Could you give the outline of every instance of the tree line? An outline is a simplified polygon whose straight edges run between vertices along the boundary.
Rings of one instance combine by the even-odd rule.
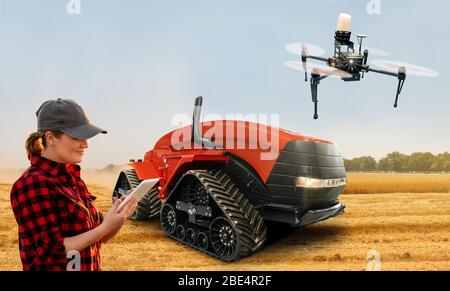
[[[450,153],[446,152],[435,155],[430,152],[417,152],[410,155],[404,154],[396,151],[386,155],[378,161],[374,158],[370,156],[366,156],[352,159],[344,159],[344,163],[347,171],[382,171],[405,172],[450,172]]]

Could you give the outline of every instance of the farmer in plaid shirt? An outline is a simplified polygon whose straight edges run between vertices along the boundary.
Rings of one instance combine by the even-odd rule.
[[[116,235],[126,220],[135,210],[137,201],[128,204],[118,213],[117,209],[124,197],[116,201],[104,217],[95,207],[93,202],[96,198],[88,190],[80,175],[80,163],[88,146],[87,139],[105,131],[91,124],[80,105],[72,100],[59,99],[45,101],[36,112],[38,123],[38,131],[30,135],[25,143],[31,165],[14,184],[11,190],[11,203],[18,226],[20,256],[24,270],[80,270],[84,271],[101,270],[100,248],[102,243]]]

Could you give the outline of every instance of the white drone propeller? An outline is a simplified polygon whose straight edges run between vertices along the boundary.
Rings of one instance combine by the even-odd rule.
[[[301,56],[303,51],[308,55],[313,55],[320,56],[324,54],[326,52],[320,47],[312,44],[304,43],[291,43],[286,45],[286,50],[290,53],[296,55]]]
[[[405,69],[407,75],[412,75],[426,77],[435,77],[439,76],[439,73],[433,70],[423,67],[417,65],[399,62],[397,61],[383,60],[375,59],[377,60],[372,60],[371,62],[374,66],[387,70],[395,72],[398,72],[399,69]]]

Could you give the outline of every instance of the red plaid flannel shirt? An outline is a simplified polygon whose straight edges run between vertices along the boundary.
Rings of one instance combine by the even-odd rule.
[[[39,156],[34,156],[30,159],[31,165],[14,184],[11,190],[11,203],[18,226],[20,256],[24,270],[66,270],[70,260],[71,264],[76,261],[66,257],[65,248],[63,244],[64,238],[78,235],[97,227],[103,219],[103,215],[95,207],[92,202],[96,199],[88,190],[80,175],[80,166],[72,164],[68,165],[55,162]],[[80,267],[81,271],[100,270],[100,242],[96,242],[80,252]]]

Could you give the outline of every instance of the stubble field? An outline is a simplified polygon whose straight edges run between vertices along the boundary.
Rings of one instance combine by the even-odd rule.
[[[138,222],[128,221],[120,233],[112,240],[102,246],[102,266],[104,270],[365,270],[376,266],[384,270],[450,270],[450,175],[374,174],[349,174],[349,185],[340,197],[347,207],[344,215],[301,229],[293,229],[279,225],[269,225],[269,239],[264,248],[251,256],[232,263],[225,263],[182,245],[168,238],[161,229],[158,220]],[[17,228],[10,205],[9,197],[10,183],[0,183],[0,270],[20,270],[21,266],[18,251]],[[97,185],[93,179],[86,179],[91,193],[97,196],[97,207],[104,212],[110,207],[111,187]]]

